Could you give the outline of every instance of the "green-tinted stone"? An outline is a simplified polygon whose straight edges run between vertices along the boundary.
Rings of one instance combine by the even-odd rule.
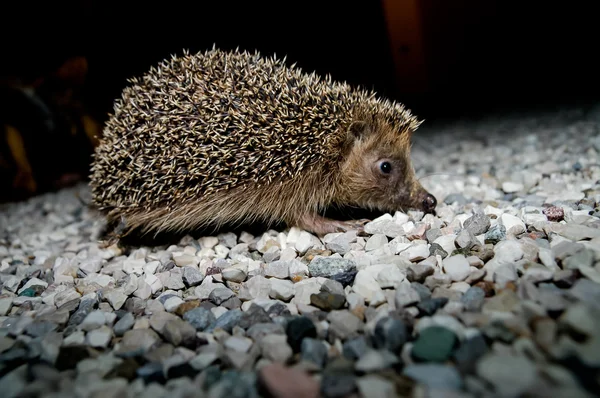
[[[417,360],[421,361],[440,362],[444,361],[450,357],[457,343],[457,337],[451,330],[438,326],[433,326],[422,330],[412,348],[412,356]]]
[[[504,239],[505,239],[506,235],[506,231],[505,227],[501,224],[498,224],[486,232],[484,238],[485,243],[490,243],[495,244]]]
[[[20,296],[31,297],[35,297],[37,292],[36,291],[33,287],[31,287],[22,291],[19,295]]]

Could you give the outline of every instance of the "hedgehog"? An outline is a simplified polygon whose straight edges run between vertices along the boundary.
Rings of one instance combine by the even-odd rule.
[[[121,238],[136,230],[141,233],[181,233],[209,226],[238,225],[260,222],[268,226],[280,223],[319,235],[361,229],[369,219],[337,219],[324,214],[328,208],[343,207],[385,212],[415,209],[434,214],[437,201],[417,180],[410,158],[411,135],[423,123],[402,104],[378,96],[376,92],[304,71],[295,64],[288,65],[285,58],[261,56],[260,52],[227,51],[214,48],[193,54],[185,50],[154,65],[142,76],[130,78],[108,117],[92,159],[90,182],[93,208],[100,212]]]

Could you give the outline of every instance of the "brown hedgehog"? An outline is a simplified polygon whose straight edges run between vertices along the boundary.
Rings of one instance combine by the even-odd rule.
[[[114,112],[106,123],[101,141],[94,155],[91,178],[93,206],[106,215],[110,224],[119,224],[121,237],[136,229],[141,233],[182,232],[205,227],[260,222],[270,225],[282,222],[320,235],[357,228],[366,220],[333,220],[323,215],[330,206],[344,206],[388,212],[411,208],[433,212],[437,200],[416,180],[410,159],[410,137],[420,123],[403,105],[377,98],[376,94],[312,74],[307,74],[294,65],[287,66],[284,59],[261,57],[259,53],[213,50],[191,55],[188,51],[164,61],[140,78],[133,78],[114,105]]]

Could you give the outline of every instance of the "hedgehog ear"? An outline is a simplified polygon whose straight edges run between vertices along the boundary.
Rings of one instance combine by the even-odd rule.
[[[350,137],[356,139],[360,139],[365,137],[369,134],[369,130],[368,125],[366,122],[362,121],[355,121],[350,124],[348,131],[350,136]]]

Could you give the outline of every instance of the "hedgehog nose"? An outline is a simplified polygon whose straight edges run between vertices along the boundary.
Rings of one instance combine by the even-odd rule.
[[[423,211],[426,213],[430,213],[434,211],[437,205],[437,201],[435,197],[431,194],[427,193],[422,201],[422,205]]]

